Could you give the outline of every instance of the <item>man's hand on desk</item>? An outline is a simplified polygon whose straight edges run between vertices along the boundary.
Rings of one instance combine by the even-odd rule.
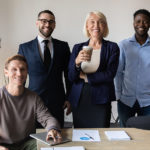
[[[8,148],[1,146],[0,145],[0,150],[10,150]]]
[[[62,137],[59,131],[55,130],[56,129],[53,129],[49,130],[49,131],[46,138],[47,141],[51,139],[51,138],[55,141],[53,142],[60,141],[61,141]],[[0,150],[1,150],[1,149],[0,148]]]

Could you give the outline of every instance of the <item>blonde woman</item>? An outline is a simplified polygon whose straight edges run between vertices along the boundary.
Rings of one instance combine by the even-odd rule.
[[[106,18],[103,13],[96,11],[89,12],[85,20],[84,29],[84,34],[90,39],[87,41],[82,43],[76,44],[73,48],[72,54],[70,59],[69,68],[69,79],[72,83],[72,87],[69,99],[72,105],[74,128],[90,128],[105,127],[109,127],[110,123],[111,111],[111,101],[116,100],[113,80],[115,76],[117,70],[119,58],[119,49],[117,44],[113,42],[105,40],[104,39],[108,34],[109,31]],[[88,46],[93,50],[90,54],[89,51],[84,49],[84,46]]]

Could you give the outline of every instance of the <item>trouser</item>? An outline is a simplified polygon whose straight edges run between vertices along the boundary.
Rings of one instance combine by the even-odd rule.
[[[111,104],[110,102],[105,104],[94,104],[92,103],[91,94],[91,86],[87,83],[85,83],[83,87],[81,95],[78,106],[76,107],[72,107],[73,116],[73,120],[74,128],[105,128],[110,126],[111,110]]]
[[[134,107],[130,107],[126,105],[119,100],[117,104],[118,106],[118,111],[120,126],[122,127],[126,127],[126,123],[129,118],[135,116],[136,113],[138,116],[145,116],[150,115],[150,106],[144,107],[140,107],[138,101],[136,101],[134,105],[132,106]]]
[[[35,139],[30,139],[22,142],[20,142],[13,144],[0,144],[1,145],[9,149],[10,150],[37,150],[37,146],[36,141]]]

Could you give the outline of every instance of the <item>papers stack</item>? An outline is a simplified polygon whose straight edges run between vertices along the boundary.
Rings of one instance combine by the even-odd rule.
[[[45,148],[41,148],[41,150],[84,150],[86,149],[82,146],[74,146],[70,147],[59,147]]]
[[[109,140],[131,140],[131,139],[125,131],[105,131],[105,134]]]
[[[99,132],[98,130],[89,130],[79,129],[75,129],[73,130],[72,141],[85,141],[90,142],[88,141],[95,142],[99,142],[100,141],[100,137]]]

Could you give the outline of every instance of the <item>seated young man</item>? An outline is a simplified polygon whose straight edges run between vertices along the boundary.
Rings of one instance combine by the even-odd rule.
[[[26,60],[23,56],[19,55],[15,55],[15,56],[8,58],[8,59],[5,64],[4,73],[6,78],[7,76],[8,80],[8,84],[7,85],[0,88],[0,150],[36,150],[36,144],[35,140],[29,138],[30,133],[35,133],[35,122],[37,118],[37,120],[48,132],[47,137],[44,137],[48,140],[51,136],[54,140],[56,140],[56,136],[60,138],[61,138],[60,129],[60,127],[58,123],[54,117],[50,114],[48,110],[44,105],[42,101],[38,95],[24,87],[24,84],[26,80],[28,71],[28,68]]]

